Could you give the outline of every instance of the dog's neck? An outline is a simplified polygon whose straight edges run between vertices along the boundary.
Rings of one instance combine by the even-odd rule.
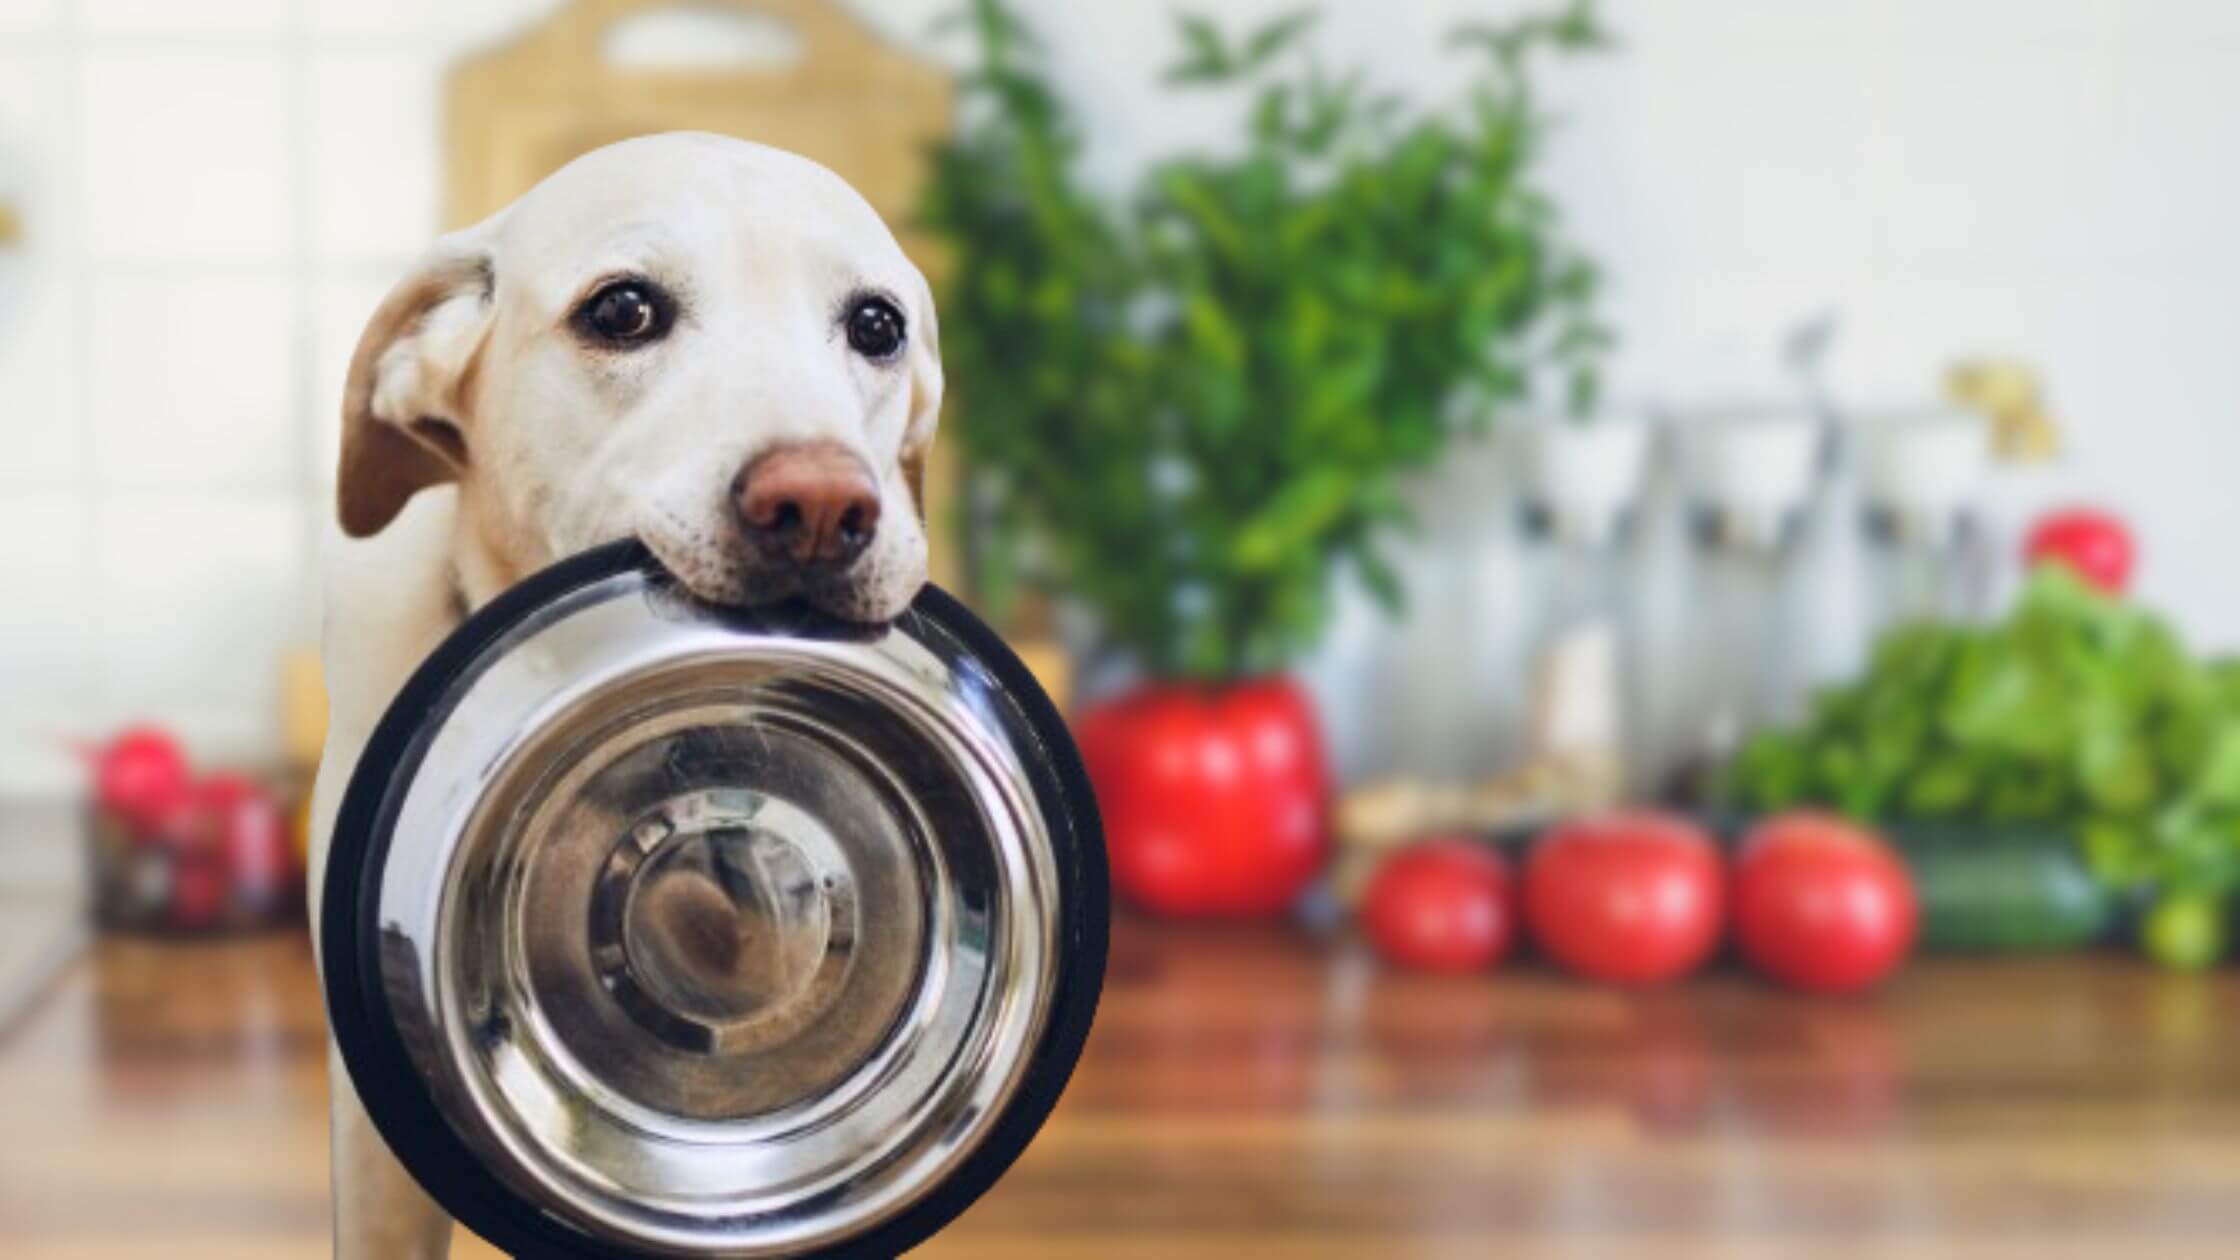
[[[463,623],[472,613],[477,605],[468,592],[464,577],[457,563],[452,563],[447,574],[446,611],[449,624],[453,629]]]
[[[492,536],[493,531],[480,524],[483,515],[464,494],[456,522],[447,576],[447,609],[455,625],[494,599],[497,594],[524,578],[536,565],[524,565]]]

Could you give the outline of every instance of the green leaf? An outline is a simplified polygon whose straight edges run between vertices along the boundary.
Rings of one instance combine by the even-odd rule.
[[[2087,798],[2098,809],[2115,814],[2127,814],[2144,810],[2157,798],[2159,787],[2150,747],[2123,725],[2105,721],[2088,732],[2078,747],[2077,776]]]
[[[1178,166],[1167,169],[1161,181],[1161,189],[1171,204],[1185,216],[1221,254],[1233,257],[1244,253],[1247,248],[1247,238],[1229,208],[1224,206],[1206,179],[1188,168]]]
[[[2189,785],[2191,799],[2206,807],[2240,810],[2240,712],[2225,717],[2212,739],[2198,771]]]
[[[1345,509],[1352,492],[1352,473],[1341,468],[1325,467],[1310,472],[1286,486],[1257,513],[1245,521],[1237,533],[1229,553],[1232,567],[1244,572],[1264,571],[1277,565]]]
[[[1355,557],[1358,571],[1364,586],[1378,605],[1388,613],[1396,616],[1405,612],[1407,601],[1405,590],[1398,573],[1386,559],[1371,549],[1363,548]]]
[[[1257,68],[1292,46],[1319,21],[1319,12],[1302,8],[1280,15],[1253,31],[1246,39],[1240,59],[1245,66]]]
[[[1243,333],[1231,320],[1229,312],[1209,295],[1200,293],[1191,296],[1185,307],[1185,322],[1192,344],[1211,361],[1231,370],[1242,369],[1248,349]]]
[[[1274,143],[1280,139],[1290,119],[1293,89],[1288,84],[1274,84],[1262,90],[1255,101],[1251,125],[1254,136],[1264,143]]]
[[[2119,888],[2132,887],[2151,878],[2153,870],[2137,831],[2131,826],[2110,820],[2088,820],[2080,829],[2080,841],[2088,863],[2097,879],[2104,885]]]
[[[1977,776],[1972,766],[1957,757],[1933,762],[1924,766],[1909,779],[1901,798],[1906,812],[1917,817],[1944,817],[1960,812],[1975,800],[1979,790]]]
[[[1805,799],[1813,789],[1814,767],[1802,742],[1775,732],[1761,732],[1744,744],[1729,775],[1728,796],[1744,806],[1767,811],[1785,809]]]
[[[1223,61],[1232,60],[1226,41],[1218,26],[1202,15],[1179,13],[1175,17],[1178,33],[1187,51],[1193,54]]]

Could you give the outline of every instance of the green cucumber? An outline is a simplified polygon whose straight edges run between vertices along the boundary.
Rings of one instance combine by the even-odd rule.
[[[2062,830],[2042,827],[1916,821],[1884,825],[1883,832],[1904,856],[1912,872],[1921,909],[1919,948],[1936,952],[2050,952],[2087,947],[2106,938],[2117,915],[2117,899],[2093,877],[2074,838]]]

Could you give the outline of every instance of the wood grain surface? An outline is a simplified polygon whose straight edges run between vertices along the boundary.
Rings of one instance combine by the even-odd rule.
[[[2165,976],[2124,958],[1919,962],[1876,999],[1843,1003],[1797,1000],[1728,973],[1647,995],[1591,989],[1527,967],[1495,977],[1443,980],[1385,974],[1357,946],[1256,929],[1121,924],[1107,998],[1086,1060],[1055,1120],[1003,1184],[923,1253],[937,1257],[1094,1257],[1801,1256],[2233,1256],[2240,1250],[2240,975]],[[99,944],[0,1039],[0,1256],[253,1260],[326,1254],[322,1028],[307,947],[284,939],[232,945]],[[457,1255],[493,1254],[466,1238]]]

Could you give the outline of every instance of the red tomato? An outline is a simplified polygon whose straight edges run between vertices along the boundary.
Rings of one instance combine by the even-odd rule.
[[[1906,868],[1890,848],[1874,833],[1833,816],[1795,811],[1760,823],[1745,839],[1737,859],[1733,895],[1736,932],[1743,953],[1764,973],[1802,989],[1833,993],[1861,990],[1884,977],[1904,959],[1914,940],[1917,918],[1916,896]]]
[[[2111,594],[2126,591],[2135,561],[2135,548],[2131,533],[2119,518],[2095,509],[2077,508],[2050,513],[2039,520],[2028,535],[2025,547],[2025,562],[2032,567],[2050,561],[2064,563],[2090,584]]]
[[[1441,839],[1419,843],[1385,860],[1367,890],[1361,914],[1369,937],[1383,956],[1397,964],[1433,971],[1460,972],[1488,968],[1506,953],[1516,932],[1512,884],[1506,863],[1489,847],[1464,839]]]
[[[93,788],[97,804],[140,832],[153,832],[188,798],[190,791],[188,764],[177,742],[168,734],[151,726],[127,729],[93,753]]]
[[[1539,838],[1526,865],[1525,911],[1532,936],[1547,955],[1570,970],[1590,978],[1624,984],[1655,984],[1682,976],[1704,962],[1720,935],[1724,879],[1719,855],[1711,837],[1697,825],[1677,817],[1643,811],[1590,817],[1559,825]]]
[[[1322,748],[1310,700],[1295,684],[1278,678],[1215,688],[1155,685],[1087,710],[1077,724],[1080,747],[1102,814],[1114,883],[1127,897],[1154,911],[1178,915],[1263,915],[1287,908],[1320,871],[1327,847],[1329,792]]]

